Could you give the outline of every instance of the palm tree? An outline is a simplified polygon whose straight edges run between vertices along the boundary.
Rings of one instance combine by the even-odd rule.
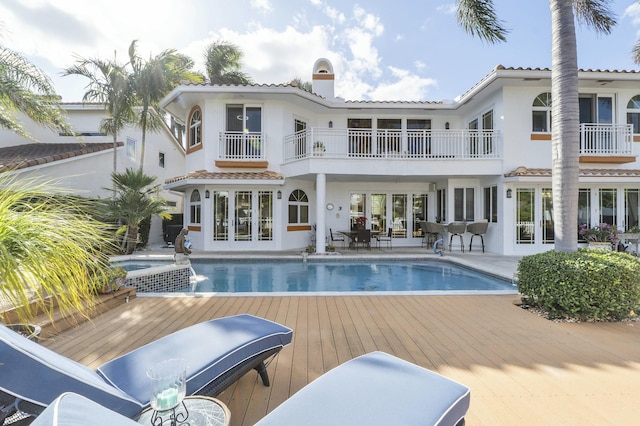
[[[111,61],[94,58],[85,59],[77,56],[76,64],[64,70],[63,75],[76,75],[86,77],[90,82],[86,85],[87,90],[83,97],[83,102],[97,102],[104,103],[109,116],[101,121],[100,130],[113,137],[113,147],[114,151],[113,162],[113,172],[117,172],[117,141],[120,131],[128,124],[134,122],[133,95],[129,76],[124,65],[118,64],[115,60]]]
[[[577,51],[574,21],[576,17],[599,32],[609,33],[616,22],[605,0],[550,0],[552,32],[552,121],[554,126],[552,136],[552,184],[554,212],[555,250],[563,252],[577,252],[577,234],[576,230],[578,207],[579,147],[578,69],[577,64]],[[506,40],[506,31],[497,18],[492,0],[458,0],[458,20],[467,31],[492,43]]]
[[[291,84],[303,90],[308,92],[312,92],[313,91],[313,87],[311,82],[307,81],[303,81],[300,77],[295,77]]]
[[[96,288],[101,287],[108,271],[108,253],[112,246],[105,224],[94,219],[89,203],[78,197],[50,195],[61,192],[54,182],[42,182],[38,179],[15,175],[1,174],[0,182],[0,305],[7,303],[15,308],[21,322],[29,322],[37,312],[30,302],[51,315],[54,304],[49,301],[54,298],[62,312],[71,313],[87,309],[86,303],[92,301]]]
[[[209,45],[205,52],[205,65],[210,84],[252,84],[251,78],[246,74],[240,71],[241,67],[241,61],[243,54],[237,46],[231,43],[223,41],[217,41]]]
[[[159,184],[154,185],[156,178],[144,174],[142,170],[129,168],[123,173],[112,173],[112,179],[115,190],[114,198],[104,200],[103,205],[105,217],[110,220],[119,221],[124,223],[119,232],[126,234],[123,240],[122,248],[125,253],[130,254],[136,249],[140,224],[144,219],[153,215],[159,215],[163,218],[170,219],[170,215],[165,212],[166,204],[165,200],[159,197],[160,188]]]
[[[190,71],[194,64],[190,58],[179,54],[173,49],[163,51],[158,55],[146,61],[139,56],[136,49],[137,40],[133,40],[129,48],[129,64],[132,68],[131,85],[136,98],[136,103],[141,107],[137,122],[142,131],[140,163],[140,170],[144,169],[144,164],[147,130],[155,131],[159,129],[162,124],[162,119],[158,114],[158,103],[166,94],[183,81],[202,82],[202,76]]]
[[[59,104],[59,98],[54,89],[51,80],[38,68],[32,64],[20,54],[0,44],[0,127],[14,132],[26,138],[34,140],[24,128],[16,116],[16,113],[21,112],[32,120],[57,132],[61,131],[69,133],[73,132],[72,128],[66,121],[63,110]]]

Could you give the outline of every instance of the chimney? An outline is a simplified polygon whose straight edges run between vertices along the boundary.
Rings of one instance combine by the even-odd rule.
[[[313,68],[312,81],[312,92],[329,100],[334,100],[334,74],[331,62],[325,58],[321,58],[316,61]]]

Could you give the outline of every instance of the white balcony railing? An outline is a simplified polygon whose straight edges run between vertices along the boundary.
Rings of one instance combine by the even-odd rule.
[[[219,134],[218,147],[218,158],[222,160],[264,160],[266,157],[266,139],[265,134],[258,132],[222,132]]]
[[[499,159],[502,155],[502,143],[499,131],[489,130],[376,130],[311,128],[286,136],[284,142],[284,162],[315,156],[324,156],[332,158],[379,158],[426,159]]]
[[[580,155],[632,155],[632,125],[600,124],[584,123],[580,125]]]

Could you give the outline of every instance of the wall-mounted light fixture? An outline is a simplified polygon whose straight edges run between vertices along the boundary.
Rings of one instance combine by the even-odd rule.
[[[333,128],[333,122],[331,121],[330,120],[328,124],[329,128]]]
[[[451,123],[447,122],[445,124],[445,129],[448,129],[446,130],[450,129],[450,124]]]
[[[506,198],[512,198],[512,190],[510,187],[508,190],[507,188],[506,194]]]
[[[205,190],[205,198],[208,199],[210,198],[210,192],[209,190]]]
[[[282,199],[282,193],[279,189],[277,192],[277,199]]]

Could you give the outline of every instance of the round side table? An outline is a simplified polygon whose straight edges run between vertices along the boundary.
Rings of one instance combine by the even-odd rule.
[[[203,396],[188,396],[183,400],[184,406],[181,404],[176,408],[175,412],[177,419],[183,419],[182,424],[179,420],[176,425],[187,424],[194,426],[228,426],[230,423],[230,412],[224,403],[214,398]],[[155,411],[152,409],[146,409],[137,421],[139,424],[152,425],[152,421]],[[171,426],[170,411],[157,413],[156,421],[156,425]],[[185,411],[185,406],[188,413],[188,417],[184,419]]]

